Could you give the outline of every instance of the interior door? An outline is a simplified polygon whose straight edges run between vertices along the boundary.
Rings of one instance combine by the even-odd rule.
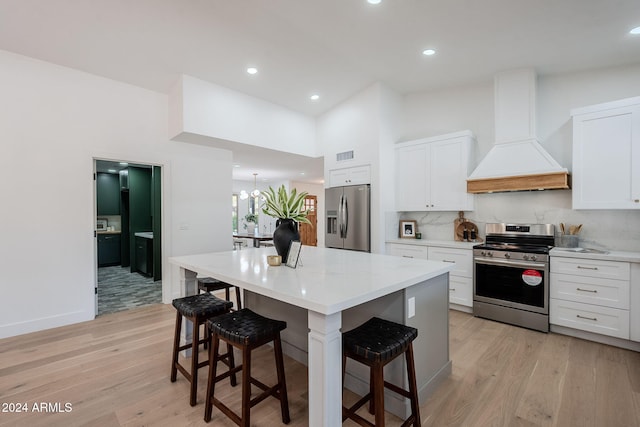
[[[307,212],[307,219],[312,223],[310,224],[300,223],[300,229],[301,243],[304,245],[313,246],[317,246],[317,196],[313,195],[306,195],[304,202],[304,206],[303,210]]]

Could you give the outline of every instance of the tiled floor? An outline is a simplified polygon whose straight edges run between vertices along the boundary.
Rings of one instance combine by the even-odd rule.
[[[112,313],[146,305],[162,303],[162,282],[158,281],[154,282],[152,278],[144,276],[138,273],[130,273],[129,267],[111,266],[113,267],[102,267],[98,269],[98,316],[103,314]]]

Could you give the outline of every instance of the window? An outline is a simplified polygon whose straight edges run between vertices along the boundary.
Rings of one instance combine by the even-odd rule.
[[[238,194],[232,194],[232,229],[234,233],[238,233],[238,203],[239,197],[238,199]]]

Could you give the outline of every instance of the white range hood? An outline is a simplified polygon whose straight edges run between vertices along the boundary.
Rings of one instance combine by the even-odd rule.
[[[467,181],[467,192],[472,193],[480,193],[569,188],[568,171],[555,161],[537,141],[535,113],[536,101],[536,74],[531,68],[501,73],[495,76],[495,144],[469,177]]]

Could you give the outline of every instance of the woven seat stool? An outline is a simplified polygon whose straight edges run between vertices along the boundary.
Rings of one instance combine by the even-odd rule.
[[[417,329],[407,326],[374,317],[356,328],[342,335],[343,345],[343,386],[347,357],[362,363],[370,368],[370,392],[349,408],[343,407],[343,422],[347,419],[351,419],[362,426],[384,427],[384,391],[385,387],[409,399],[412,414],[401,426],[420,426],[420,419],[413,349],[413,343],[418,333]],[[383,380],[383,367],[402,354],[406,354],[406,361],[409,385],[409,391]],[[369,401],[369,412],[375,416],[375,424],[356,414],[357,410]]]
[[[230,288],[235,286],[228,283],[209,277],[198,277],[197,282],[199,291],[209,293],[225,289],[225,299],[230,302]],[[240,289],[235,285],[236,309],[238,310],[242,308]]]
[[[210,422],[212,414],[212,406],[216,407],[239,426],[250,427],[250,409],[271,395],[280,401],[282,419],[283,423],[288,424],[290,419],[280,332],[286,328],[286,322],[270,319],[259,315],[246,308],[223,315],[209,321],[208,326],[211,332],[210,364],[205,406],[204,421]],[[251,376],[251,358],[252,350],[273,341],[278,384],[270,387]],[[215,384],[238,371],[242,371],[242,394],[241,415],[237,414],[219,400],[215,394]],[[230,369],[221,375],[217,375],[217,363],[220,359],[218,355],[220,340],[239,349],[242,353],[242,364]],[[252,384],[264,391],[251,400],[251,388]]]
[[[198,369],[208,365],[209,360],[198,362],[198,347],[209,339],[210,335],[206,321],[216,316],[228,313],[233,304],[209,294],[205,293],[174,299],[172,304],[176,309],[176,318],[170,381],[175,382],[177,378],[177,372],[180,371],[191,384],[190,395],[190,405],[195,406],[197,398],[197,391]],[[180,337],[183,317],[192,322],[193,326],[192,342],[180,346]],[[179,352],[191,348],[191,362],[189,371],[179,363]],[[228,351],[220,358],[232,368],[234,367],[232,348],[228,347]],[[205,337],[200,339],[200,325],[205,325]],[[235,385],[235,376],[231,378],[232,385]]]

